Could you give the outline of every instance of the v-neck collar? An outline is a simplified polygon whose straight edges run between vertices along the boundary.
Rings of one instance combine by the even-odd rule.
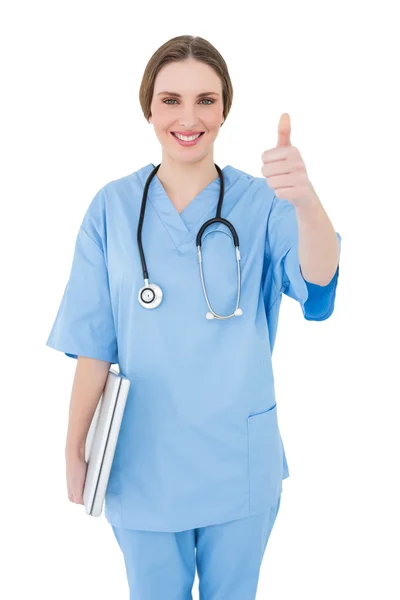
[[[147,200],[156,212],[171,236],[176,248],[186,243],[196,236],[203,222],[214,216],[216,212],[218,203],[220,188],[220,180],[218,176],[197,194],[184,209],[180,214],[167,194],[161,182],[156,173],[151,182],[148,189],[148,196]],[[222,169],[225,186],[225,198],[229,185],[229,172],[232,167],[228,165]],[[143,168],[144,184],[150,174],[156,166],[151,163]],[[222,209],[222,216],[224,216],[224,203]]]

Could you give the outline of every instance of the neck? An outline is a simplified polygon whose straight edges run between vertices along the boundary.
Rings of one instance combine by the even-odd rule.
[[[167,193],[176,197],[180,197],[198,193],[202,189],[219,176],[214,164],[213,156],[207,156],[195,162],[176,161],[167,156],[163,156],[157,175],[164,187]]]

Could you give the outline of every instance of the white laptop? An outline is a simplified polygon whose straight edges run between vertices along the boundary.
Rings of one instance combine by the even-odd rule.
[[[102,512],[110,473],[123,415],[130,385],[130,381],[112,368],[110,368],[104,389],[95,412],[88,432],[85,449],[85,459],[88,463],[84,488],[83,497],[86,513],[91,516],[100,516]]]

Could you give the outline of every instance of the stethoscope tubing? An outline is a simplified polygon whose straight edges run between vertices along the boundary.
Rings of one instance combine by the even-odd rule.
[[[224,320],[232,317],[241,315],[242,311],[239,307],[241,288],[239,237],[233,225],[228,220],[221,217],[222,207],[225,189],[223,173],[219,166],[214,163],[219,175],[220,183],[220,193],[215,217],[205,222],[201,227],[196,237],[197,255],[200,270],[200,274],[203,291],[208,308],[207,319],[214,319]],[[228,315],[220,315],[215,312],[211,306],[205,286],[202,264],[202,256],[201,251],[202,237],[206,228],[215,223],[221,223],[228,227],[232,235],[236,255],[238,278],[238,288],[236,306],[234,312]],[[156,284],[149,284],[149,280],[147,268],[142,241],[142,233],[148,190],[150,183],[161,165],[161,162],[152,172],[149,176],[144,187],[137,232],[137,240],[143,272],[144,286],[139,291],[138,299],[141,305],[148,309],[157,307],[161,302],[163,294],[161,288]]]

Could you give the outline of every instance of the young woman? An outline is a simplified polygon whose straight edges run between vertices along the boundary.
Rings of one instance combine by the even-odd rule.
[[[188,600],[197,568],[201,600],[253,600],[256,594],[262,558],[280,506],[282,480],[290,475],[279,430],[271,360],[283,292],[299,302],[306,320],[324,320],[333,312],[338,275],[340,240],[307,179],[297,150],[291,147],[283,129],[280,148],[264,153],[263,177],[255,177],[229,165],[221,169],[214,162],[214,143],[230,110],[233,92],[225,60],[211,44],[199,37],[181,36],[168,41],[154,53],[145,70],[139,97],[145,118],[152,124],[163,151],[160,165],[148,164],[133,173],[105,185],[92,199],[79,229],[70,276],[47,345],[77,359],[66,446],[67,482],[70,501],[81,503],[86,470],[84,442],[111,364],[115,363],[131,384],[106,494],[105,513],[123,553],[132,600]]]

